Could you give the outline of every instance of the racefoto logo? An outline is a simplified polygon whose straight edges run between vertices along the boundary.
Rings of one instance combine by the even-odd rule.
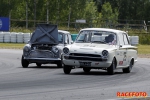
[[[142,97],[146,98],[148,96],[146,92],[117,92],[116,96],[117,94],[117,97],[122,98],[144,98]]]
[[[0,20],[0,30],[2,27],[2,23],[3,25],[1,18]]]

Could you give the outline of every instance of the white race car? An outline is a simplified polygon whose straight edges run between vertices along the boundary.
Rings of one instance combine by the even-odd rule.
[[[86,72],[90,72],[91,69],[102,69],[107,70],[107,71],[110,75],[114,74],[114,70],[117,69],[121,68],[122,69],[124,73],[130,73],[132,68],[134,64],[137,60],[137,47],[131,45],[130,40],[128,34],[124,31],[112,29],[100,28],[88,28],[80,30],[80,31],[74,43],[63,48],[63,54],[62,61],[64,65],[63,69],[65,74],[69,74],[73,68],[83,68],[83,71]]]

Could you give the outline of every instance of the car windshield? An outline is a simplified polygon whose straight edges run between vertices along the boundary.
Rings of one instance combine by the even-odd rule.
[[[91,31],[87,30],[89,31],[82,31],[80,32],[78,37],[77,38],[75,42],[78,43],[91,43],[89,42],[94,43],[104,43],[109,44],[116,45],[117,41],[116,40],[116,34],[112,32],[106,31]]]
[[[58,39],[59,43],[63,43],[63,34],[61,33],[58,34]]]

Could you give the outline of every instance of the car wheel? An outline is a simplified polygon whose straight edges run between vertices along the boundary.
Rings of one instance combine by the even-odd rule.
[[[63,68],[64,73],[66,74],[70,74],[71,70],[71,66],[64,65]]]
[[[89,73],[91,69],[89,68],[83,68],[83,70],[85,73]]]
[[[110,67],[108,68],[107,69],[108,74],[113,75],[115,73],[114,70],[116,67],[115,58],[114,58]]]
[[[63,66],[61,61],[57,63],[57,67],[60,68],[64,67]]]
[[[27,68],[29,64],[29,62],[28,61],[24,59],[23,54],[22,56],[21,63],[23,68]]]
[[[40,63],[36,63],[37,67],[41,67],[42,64]]]
[[[132,69],[133,65],[133,61],[131,59],[130,64],[127,68],[122,69],[123,71],[123,73],[130,73]]]

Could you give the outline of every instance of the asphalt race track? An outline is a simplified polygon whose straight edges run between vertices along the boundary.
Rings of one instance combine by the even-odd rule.
[[[126,74],[122,73],[122,70],[116,70],[116,74],[114,75],[107,75],[106,71],[100,70],[94,70],[93,68],[89,74],[85,73],[84,73],[82,69],[75,69],[71,71],[71,74],[67,75],[64,74],[62,68],[57,68],[56,65],[52,64],[42,65],[42,67],[38,67],[34,64],[30,64],[28,68],[22,68],[21,64],[21,60],[22,50],[8,49],[0,49],[0,100],[108,100],[121,99],[117,97],[117,92],[146,92],[149,96],[150,94],[150,59],[144,58],[138,58],[138,61],[133,68],[131,73]]]

